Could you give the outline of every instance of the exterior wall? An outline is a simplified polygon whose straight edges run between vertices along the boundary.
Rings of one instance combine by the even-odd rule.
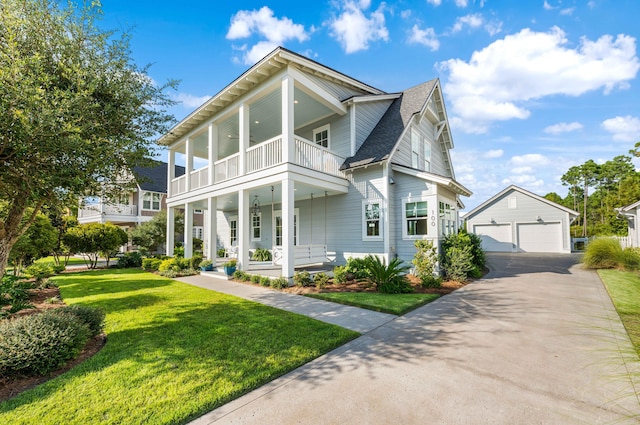
[[[628,235],[630,239],[631,246],[638,247],[640,246],[640,226],[638,222],[640,218],[640,206],[633,210],[634,216],[634,220],[628,220]]]
[[[375,101],[355,104],[356,112],[356,151],[358,150],[382,117],[393,101],[391,99],[386,101]]]
[[[393,176],[394,182],[392,192],[392,219],[390,225],[393,230],[394,237],[391,241],[391,251],[396,253],[398,257],[410,264],[416,251],[414,244],[415,239],[405,238],[403,232],[405,224],[405,220],[403,214],[403,199],[408,198],[412,199],[422,197],[426,198],[429,215],[429,223],[428,234],[425,239],[433,241],[436,246],[439,237],[438,202],[437,185],[415,177],[397,172]]]
[[[439,142],[435,141],[436,128],[428,119],[424,118],[416,125],[416,119],[411,121],[411,127],[415,128],[422,137],[431,144],[431,168],[429,172],[446,177],[452,177],[446,165],[445,156],[446,148]],[[409,127],[401,139],[396,151],[393,156],[393,162],[408,167],[412,167],[411,152],[412,152],[411,139],[411,130]],[[423,165],[423,152],[420,152],[420,157],[419,164]]]
[[[300,128],[295,131],[296,134],[308,140],[313,141],[313,130],[326,124],[330,124],[330,134],[329,147],[332,152],[345,158],[350,156],[350,138],[349,134],[350,130],[349,118],[349,114],[342,116],[336,114],[307,126]]]
[[[537,223],[539,216],[544,223],[555,223],[560,222],[562,231],[562,246],[563,252],[570,253],[571,249],[570,238],[570,218],[567,212],[538,200],[516,190],[511,190],[470,217],[466,218],[468,231],[473,232],[474,225],[483,224],[491,224],[493,220],[497,224],[504,224],[511,223],[512,237],[513,244],[517,244],[517,224],[530,223]],[[516,201],[516,208],[508,208],[508,198],[515,197]]]

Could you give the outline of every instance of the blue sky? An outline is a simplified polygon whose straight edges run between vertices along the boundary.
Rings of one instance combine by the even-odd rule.
[[[405,0],[380,2],[371,0],[299,1],[183,1],[103,0],[104,29],[132,29],[132,56],[139,65],[152,64],[148,74],[159,84],[170,78],[181,80],[178,90],[172,94],[181,104],[171,110],[180,120],[211,96],[215,94],[276,46],[283,46],[387,92],[400,91],[438,76],[441,80],[454,141],[453,164],[457,179],[475,193],[472,197],[463,199],[469,210],[512,183],[541,195],[554,191],[567,194],[559,179],[569,167],[593,159],[599,163],[628,152],[640,138],[640,62],[637,51],[640,5],[637,0],[594,0],[590,1],[556,0]]]

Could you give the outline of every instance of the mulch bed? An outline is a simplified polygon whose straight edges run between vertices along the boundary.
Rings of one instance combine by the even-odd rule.
[[[17,378],[0,378],[0,402],[4,401],[16,396],[22,392],[35,387],[45,382],[66,372],[99,352],[106,345],[107,338],[105,334],[101,334],[88,341],[83,350],[76,358],[69,361],[64,365],[58,369],[45,376],[36,376]],[[63,307],[66,305],[62,302],[52,303],[46,301],[54,297],[61,299],[59,288],[31,289],[29,302],[34,305],[34,308],[22,310],[14,314],[13,317],[24,316],[37,313],[41,311]]]

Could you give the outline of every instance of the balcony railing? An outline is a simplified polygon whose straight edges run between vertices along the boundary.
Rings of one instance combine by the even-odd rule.
[[[105,204],[101,203],[99,204],[89,205],[78,210],[78,217],[83,218],[94,217],[103,215],[118,216],[137,216],[137,208],[135,205],[115,204]]]
[[[294,163],[303,167],[340,177],[346,177],[340,168],[345,159],[327,149],[301,137],[295,135],[294,140],[295,148]],[[263,170],[281,164],[283,147],[281,135],[246,149],[245,166],[246,174]],[[240,157],[239,152],[217,161],[213,163],[214,183],[222,182],[239,176],[239,163]],[[209,167],[203,167],[190,173],[190,190],[194,190],[208,185],[208,179]],[[186,175],[172,179],[170,196],[186,193]]]

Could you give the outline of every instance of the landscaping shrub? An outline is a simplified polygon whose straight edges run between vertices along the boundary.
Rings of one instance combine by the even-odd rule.
[[[269,277],[265,276],[262,276],[260,280],[260,285],[263,286],[267,287],[271,285],[271,280]]]
[[[143,259],[141,254],[137,252],[128,252],[118,258],[117,265],[118,268],[138,268],[142,266]]]
[[[203,256],[199,254],[194,254],[189,260],[189,268],[194,269],[198,269],[200,265],[203,260]]]
[[[218,259],[219,258],[224,258],[226,254],[226,249],[224,248],[220,248],[216,251]]]
[[[28,303],[29,295],[28,290],[33,288],[33,285],[29,282],[25,281],[22,277],[10,275],[4,275],[0,281],[0,306],[7,305],[12,305],[11,314],[25,308],[30,308],[33,306]]]
[[[240,281],[250,281],[251,277],[252,276],[248,274],[241,270],[237,270],[232,274],[233,279]]]
[[[311,284],[311,277],[309,272],[305,270],[299,272],[295,272],[293,279],[296,286],[301,287],[307,286]]]
[[[259,275],[252,275],[251,278],[251,282],[255,284],[259,284],[261,280],[261,276]]]
[[[59,264],[57,265],[55,264],[51,266],[54,273],[55,274],[59,274],[66,270],[64,269],[66,268],[64,264]]]
[[[160,272],[167,271],[171,270],[177,272],[181,270],[183,268],[181,264],[184,259],[182,258],[169,258],[162,261],[159,266],[158,269]]]
[[[334,278],[334,282],[336,282],[340,284],[344,284],[347,280],[346,279],[347,271],[346,266],[335,266],[333,270]]]
[[[270,286],[275,289],[283,289],[288,287],[289,283],[287,279],[283,277],[278,277],[280,278],[270,280]]]
[[[459,282],[467,282],[469,274],[474,268],[472,250],[470,246],[459,247],[455,246],[451,246],[447,250],[445,254],[446,261],[444,261],[445,271],[445,275],[448,279]]]
[[[261,248],[257,248],[254,252],[251,258],[251,260],[256,261],[271,261],[271,252],[267,249]]]
[[[142,261],[142,268],[146,270],[152,271],[156,271],[158,270],[160,265],[163,261],[162,259],[156,258],[144,258]]]
[[[622,252],[621,259],[621,263],[625,270],[631,271],[640,270],[640,248],[628,247],[630,248],[625,248]]]
[[[442,279],[440,276],[432,275],[425,275],[420,277],[421,283],[421,287],[426,288],[439,288],[441,287]]]
[[[623,251],[619,242],[619,241],[613,238],[601,237],[590,241],[587,246],[583,258],[583,262],[587,268],[599,269],[614,268],[618,267],[622,264]]]
[[[363,262],[365,269],[366,276],[375,284],[378,292],[392,294],[414,292],[410,284],[405,275],[410,267],[403,264],[403,260],[399,258],[395,258],[387,265],[384,259],[382,260],[376,255],[367,255]]]
[[[324,273],[320,272],[315,275],[313,280],[316,287],[316,288],[320,289],[324,289],[328,283],[330,278],[329,277],[329,276]]]
[[[75,314],[65,314],[51,310],[40,314],[22,317],[12,320],[0,322],[0,376],[7,377],[37,375],[47,374],[77,355],[88,341],[90,334],[89,328]]]
[[[104,327],[105,313],[101,309],[79,305],[72,305],[57,309],[52,311],[52,314],[68,314],[76,317],[87,326],[92,337],[101,333]]]
[[[170,269],[168,270],[159,271],[159,274],[164,277],[170,278],[174,278],[178,276],[178,272]]]
[[[447,278],[461,282],[466,282],[470,276],[477,276],[482,273],[485,266],[486,258],[485,254],[481,247],[481,240],[479,236],[467,233],[463,228],[456,234],[451,234],[446,236],[442,242],[441,249],[441,265]]]
[[[438,259],[437,247],[433,245],[432,241],[422,240],[417,240],[413,243],[417,251],[411,263],[415,266],[415,274],[423,283],[423,287],[425,282],[427,283],[427,287],[433,287],[428,285],[433,283],[433,280],[435,269]]]
[[[35,278],[35,282],[36,286],[40,286],[44,280],[52,276],[53,276],[54,272],[52,268],[52,264],[48,263],[35,263],[27,267],[25,271],[28,276]]]
[[[362,279],[367,278],[367,261],[363,258],[356,258],[350,257],[347,259],[346,270],[347,274],[352,274],[354,279]],[[348,278],[347,278],[349,280],[353,280]]]

